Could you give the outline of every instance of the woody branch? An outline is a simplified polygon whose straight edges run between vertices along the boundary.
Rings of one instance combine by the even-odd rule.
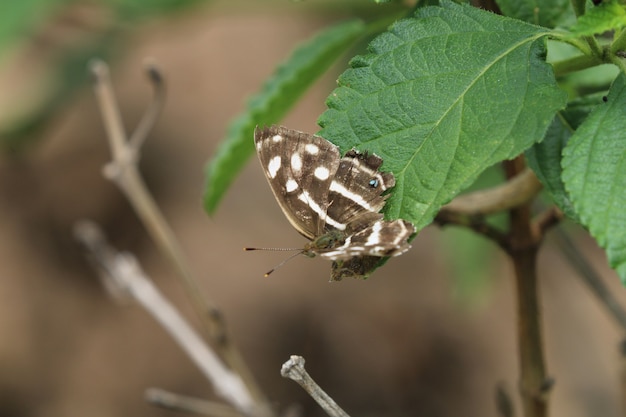
[[[198,287],[175,235],[143,182],[137,166],[140,156],[141,147],[157,119],[164,102],[165,90],[164,78],[156,66],[152,64],[147,66],[147,74],[154,91],[155,98],[147,109],[138,127],[128,139],[122,121],[110,78],[108,66],[103,61],[95,60],[89,66],[94,79],[94,91],[99,105],[112,154],[112,161],[104,167],[104,175],[116,184],[129,201],[154,241],[175,267],[191,300],[192,304],[200,319],[206,334],[219,355],[225,362],[229,368],[234,370],[242,377],[256,402],[265,404],[265,408],[269,410],[266,399],[230,338],[221,312],[217,306],[206,299]]]

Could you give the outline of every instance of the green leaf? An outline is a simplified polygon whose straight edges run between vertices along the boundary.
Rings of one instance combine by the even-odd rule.
[[[396,185],[385,208],[388,218],[402,218],[412,221],[418,230],[428,224],[442,205],[448,202],[490,165],[519,154],[543,137],[556,111],[565,106],[566,94],[557,88],[551,68],[544,60],[545,52],[543,38],[548,32],[542,28],[467,6],[442,1],[442,7],[430,7],[419,10],[414,18],[400,21],[370,44],[370,55],[356,57],[351,62],[351,68],[340,77],[339,86],[328,99],[328,110],[320,117],[321,135],[345,150],[354,147],[374,152],[384,159],[383,169],[395,173]]]
[[[598,106],[574,133],[564,150],[562,163],[563,169],[563,181],[582,224],[588,228],[591,234],[606,251],[611,266],[615,268],[622,280],[626,285],[626,209],[626,153],[626,141],[624,135],[626,128],[626,77],[622,73],[610,88],[607,102]]]
[[[569,26],[575,23],[576,19],[573,8],[571,6],[571,0],[495,0],[504,15],[542,26],[552,28],[559,26]]]
[[[576,219],[576,214],[572,207],[569,197],[566,192],[561,178],[561,159],[562,151],[573,132],[572,127],[565,121],[560,114],[553,121],[549,128],[543,141],[535,145],[526,151],[525,155],[529,166],[534,172],[538,178],[559,208],[570,218]]]
[[[365,32],[365,26],[361,20],[351,20],[325,30],[303,45],[296,49],[286,62],[277,68],[273,76],[267,80],[261,91],[249,101],[247,110],[230,124],[226,139],[221,143],[215,155],[206,168],[207,184],[205,189],[204,202],[205,208],[209,214],[213,213],[230,184],[248,159],[254,153],[253,138],[254,128],[258,125],[268,125],[278,122],[313,83],[319,77]]]
[[[525,154],[529,165],[559,208],[571,219],[579,220],[573,207],[562,180],[562,170],[561,165],[562,153],[570,138],[578,127],[599,104],[603,103],[604,94],[593,94],[585,97],[578,98],[569,103],[567,108],[556,116],[549,128],[543,141],[534,145]]]
[[[8,46],[14,41],[25,35],[48,17],[48,15],[58,8],[69,2],[68,0],[22,0],[18,1],[7,1],[3,2],[0,14],[0,58],[8,50]]]
[[[572,34],[576,36],[590,36],[596,34],[600,34],[612,30],[619,29],[626,26],[626,6],[622,4],[617,0],[606,1],[595,7],[589,9],[584,15],[580,17],[575,25],[571,29]]]

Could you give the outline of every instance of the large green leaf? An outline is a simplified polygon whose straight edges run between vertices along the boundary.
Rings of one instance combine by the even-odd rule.
[[[562,179],[562,171],[561,162],[563,150],[574,132],[578,127],[599,104],[603,103],[604,96],[600,93],[578,98],[569,103],[566,109],[557,115],[550,126],[543,141],[534,145],[525,154],[529,165],[559,208],[571,219],[577,220],[577,216],[566,191]]]
[[[607,101],[596,108],[574,133],[564,150],[562,163],[563,171],[563,181],[582,224],[588,228],[591,234],[606,251],[611,266],[616,269],[622,280],[626,285],[626,209],[626,143],[624,133],[626,129],[626,77],[622,74],[616,80],[610,89]]]
[[[419,230],[430,222],[440,207],[456,195],[490,165],[519,154],[543,137],[555,113],[565,105],[566,94],[557,88],[551,67],[545,63],[544,36],[548,33],[546,29],[463,5],[442,1],[442,7],[429,7],[419,10],[414,18],[402,20],[371,43],[370,54],[353,59],[351,66],[339,79],[339,86],[328,99],[328,110],[320,117],[321,135],[345,150],[353,147],[378,153],[385,160],[383,169],[395,173],[397,182],[385,208],[388,218],[404,218],[413,222]]]
[[[278,122],[318,77],[322,75],[364,32],[366,26],[359,20],[352,20],[327,29],[294,51],[290,58],[276,70],[275,74],[266,82],[261,91],[250,100],[247,110],[230,124],[226,139],[220,144],[215,156],[206,168],[207,182],[204,199],[205,208],[209,213],[213,213],[228,187],[250,156],[254,153],[253,140],[253,133],[256,125],[268,125]]]

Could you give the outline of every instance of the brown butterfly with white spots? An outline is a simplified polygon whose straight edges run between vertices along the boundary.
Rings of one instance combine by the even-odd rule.
[[[389,194],[381,195],[396,184],[392,173],[378,171],[383,159],[375,155],[351,150],[342,157],[337,146],[321,137],[277,126],[255,129],[255,140],[256,150],[265,174],[278,203],[289,221],[297,231],[310,240],[300,253],[310,257],[318,256],[332,260],[331,280],[338,281],[345,277],[366,278],[381,262],[382,258],[400,255],[410,248],[408,238],[416,232],[413,225],[404,219],[386,221],[380,212]]]

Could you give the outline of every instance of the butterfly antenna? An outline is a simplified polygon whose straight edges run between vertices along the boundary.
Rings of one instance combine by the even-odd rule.
[[[256,247],[244,247],[244,251],[253,251],[257,250],[266,251],[300,251],[303,249],[299,248],[268,248],[260,247],[262,248]]]
[[[264,277],[267,277],[286,263],[295,257],[304,253],[300,248],[299,252],[296,253],[290,256],[282,261],[277,265],[273,268],[264,274]]]
[[[267,277],[276,270],[283,266],[286,263],[295,257],[305,252],[300,248],[264,248],[248,247],[244,247],[244,251],[264,250],[267,251],[298,251],[298,252],[290,256],[281,262],[263,275]]]

